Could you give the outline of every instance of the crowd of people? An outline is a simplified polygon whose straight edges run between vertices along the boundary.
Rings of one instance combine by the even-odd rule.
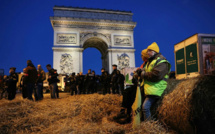
[[[89,69],[87,74],[85,75],[82,74],[82,72],[75,74],[76,73],[72,73],[72,75],[66,75],[65,79],[64,77],[65,86],[65,90],[67,91],[71,91],[71,95],[80,94],[86,94],[97,93],[98,91],[98,87],[100,87],[102,92],[104,95],[108,93],[118,94],[122,94],[122,93],[124,89],[124,82],[125,78],[124,75],[121,74],[119,70],[117,70],[117,65],[114,64],[113,67],[113,71],[110,75],[103,67],[101,70],[101,74],[100,76],[96,75],[95,71],[93,71],[90,69]]]
[[[135,71],[132,81],[133,85],[125,89],[124,85],[125,77],[117,69],[117,65],[112,65],[113,69],[112,73],[110,75],[103,67],[101,70],[102,75],[97,76],[93,70],[89,69],[87,74],[83,76],[82,72],[78,73],[79,74],[72,73],[72,75],[66,75],[64,80],[65,84],[65,90],[71,92],[71,95],[80,94],[86,94],[97,93],[98,82],[101,86],[102,92],[104,95],[108,93],[117,94],[123,94],[122,108],[119,115],[119,118],[125,115],[129,123],[131,120],[131,107],[134,102],[137,89],[137,86],[140,86],[142,98],[142,107],[143,117],[142,115],[143,120],[151,120],[151,115],[150,108],[156,101],[160,99],[163,93],[167,86],[167,80],[169,76],[171,66],[165,57],[161,54],[158,46],[156,42],[154,42],[141,52],[141,56],[143,63],[140,68]],[[46,78],[45,72],[39,64],[36,69],[32,62],[29,59],[27,62],[27,67],[23,71],[23,75],[21,79],[20,86],[22,90],[22,97],[31,100],[33,100],[32,94],[34,93],[34,97],[36,101],[43,99],[43,82]],[[12,100],[15,98],[18,79],[18,75],[16,73],[16,68],[12,67],[9,72],[11,74],[8,76],[4,76],[2,82],[5,88],[4,92],[8,92],[8,99]],[[49,63],[46,67],[49,72],[47,80],[48,79],[51,98],[59,98],[59,92],[57,84],[59,82],[57,70],[53,69]]]
[[[2,92],[1,93],[1,98],[3,98],[3,94],[8,94],[4,97],[7,98],[9,100],[14,100],[17,92],[17,87],[21,87],[20,88],[22,92],[22,96],[24,99],[26,98],[30,100],[33,100],[32,94],[34,93],[34,99],[37,101],[43,99],[43,82],[46,78],[46,75],[40,64],[37,66],[37,70],[36,68],[33,64],[31,60],[28,60],[27,63],[27,67],[23,69],[23,73],[19,82],[19,79],[17,72],[16,74],[16,69],[15,67],[11,67],[9,71],[9,75],[4,75],[4,76],[0,83]],[[53,78],[48,78],[48,79],[50,86],[53,84],[51,83]],[[47,64],[47,70],[49,65],[48,66]],[[17,84],[18,81],[19,83]],[[18,85],[20,86],[17,86]]]
[[[97,92],[98,87],[102,88],[100,90],[104,95],[108,93],[118,94],[122,94],[124,89],[124,83],[125,77],[121,74],[119,70],[117,70],[117,65],[113,64],[113,71],[110,75],[103,67],[101,70],[101,75],[99,76],[95,74],[95,71],[91,71],[91,69],[89,69],[87,74],[83,76],[82,72],[76,74],[74,73],[70,74],[72,75],[67,75],[64,79],[65,87],[65,91],[70,92],[71,92],[71,95],[97,93],[98,91]],[[57,70],[53,69],[50,64],[46,65],[46,67],[48,71],[48,78],[46,78],[46,76],[45,72],[40,65],[37,66],[37,70],[36,68],[33,64],[31,60],[27,60],[27,67],[23,69],[23,73],[20,80],[19,84],[18,84],[22,93],[22,97],[30,100],[34,100],[32,96],[34,93],[34,97],[35,101],[42,100],[43,98],[43,82],[47,79],[51,96],[51,98],[59,98],[59,91],[57,83],[59,82]],[[15,67],[11,67],[9,73],[11,74],[8,76],[5,75],[1,82],[2,95],[7,92],[7,96],[8,100],[12,100],[15,98],[17,89],[18,75],[16,72],[16,68]]]

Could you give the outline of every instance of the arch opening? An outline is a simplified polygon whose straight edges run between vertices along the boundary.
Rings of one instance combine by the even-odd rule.
[[[85,49],[89,47],[92,47],[98,49],[101,53],[103,57],[107,52],[108,47],[106,43],[101,39],[96,37],[91,37],[93,38],[90,38],[84,42],[83,47]]]
[[[108,48],[108,45],[101,39],[97,37],[94,37],[87,39],[84,43],[83,45],[84,51],[88,48],[96,48],[93,50],[91,49],[92,51],[90,53],[92,52],[96,52],[95,53],[85,56],[83,57],[92,58],[94,57],[96,59],[94,54],[96,53],[97,52],[96,51],[95,49],[96,49],[99,50],[100,54],[101,54],[100,57],[101,55],[102,67],[101,65],[99,71],[101,68],[105,68],[108,72],[109,71],[108,68],[108,54],[107,56],[108,50],[107,52]],[[86,71],[84,67],[84,71],[83,69],[84,73]],[[97,61],[99,60],[95,61],[95,62],[99,62]],[[85,51],[84,54],[85,55]],[[98,53],[97,54],[98,56]],[[85,63],[85,60],[84,61]],[[100,72],[99,73],[100,75]]]
[[[88,69],[92,69],[91,70],[96,72],[96,75],[100,75],[100,71],[102,67],[102,59],[100,58],[101,56],[101,54],[98,49],[92,47],[88,47],[90,48],[85,49],[83,55],[83,73],[86,74],[87,74],[88,70]]]

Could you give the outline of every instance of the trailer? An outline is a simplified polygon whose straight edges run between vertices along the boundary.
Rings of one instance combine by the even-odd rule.
[[[210,75],[214,73],[215,71],[215,34],[202,34],[198,33],[174,45],[175,65],[176,75],[176,79],[184,79],[194,77],[196,77],[200,75]]]

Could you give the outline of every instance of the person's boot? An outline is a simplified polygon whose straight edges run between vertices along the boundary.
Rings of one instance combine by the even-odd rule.
[[[131,115],[127,115],[126,122],[127,123],[131,123]]]
[[[141,114],[141,116],[140,120],[143,121],[144,121],[144,112],[143,111],[139,114]]]
[[[119,118],[121,119],[117,120],[117,123],[122,124],[126,124],[131,123],[132,119],[131,120],[131,115],[128,115],[128,114],[124,117],[126,118]]]
[[[125,109],[123,108],[121,109],[119,114],[116,114],[118,115],[114,117],[114,120],[117,120],[121,118],[126,118]]]

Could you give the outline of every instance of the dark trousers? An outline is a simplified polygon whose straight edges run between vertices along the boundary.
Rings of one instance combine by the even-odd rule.
[[[59,98],[59,90],[57,85],[56,94],[57,98]]]
[[[115,94],[119,94],[119,88],[117,83],[112,83],[112,93]]]
[[[16,85],[12,85],[14,86],[9,86],[8,89],[8,100],[12,100],[15,99],[16,91]]]
[[[37,100],[41,100],[43,97],[43,88],[42,90],[43,83],[37,83],[36,91],[37,99]]]
[[[59,97],[58,86],[57,88],[57,83],[52,83],[51,82],[50,87],[51,98],[56,98],[56,96]]]
[[[78,86],[79,94],[82,94],[83,90],[83,85],[81,84],[79,85]]]
[[[86,87],[87,89],[86,84],[83,84],[83,86],[82,90],[83,94],[86,94]]]
[[[103,83],[102,87],[103,86],[102,90],[103,88],[103,95],[107,94],[108,92],[110,95],[110,85],[106,83]]]
[[[22,88],[22,96],[23,98],[27,98],[28,97],[27,86],[28,85],[23,85]]]
[[[63,91],[68,92],[70,91],[70,85],[66,85],[65,88],[66,89]]]
[[[89,82],[87,85],[87,94],[91,93],[89,92],[94,93],[94,82]]]
[[[98,86],[97,82],[94,82],[94,88],[93,86],[94,91],[92,92],[97,93],[97,86]]]
[[[74,91],[77,96],[77,90],[76,85],[72,85],[71,88],[71,95],[74,95]]]
[[[127,110],[127,114],[130,115],[132,110],[132,108],[131,108],[135,100],[136,94],[137,86],[131,85],[133,86],[131,86],[127,88],[123,91],[123,96],[122,107],[126,108]]]
[[[119,85],[119,89],[121,93],[122,94],[123,94],[124,88],[124,83],[120,84]]]
[[[28,97],[26,97],[30,100],[33,100],[32,95],[32,94],[34,90],[35,84],[31,83],[27,83],[27,91]]]

